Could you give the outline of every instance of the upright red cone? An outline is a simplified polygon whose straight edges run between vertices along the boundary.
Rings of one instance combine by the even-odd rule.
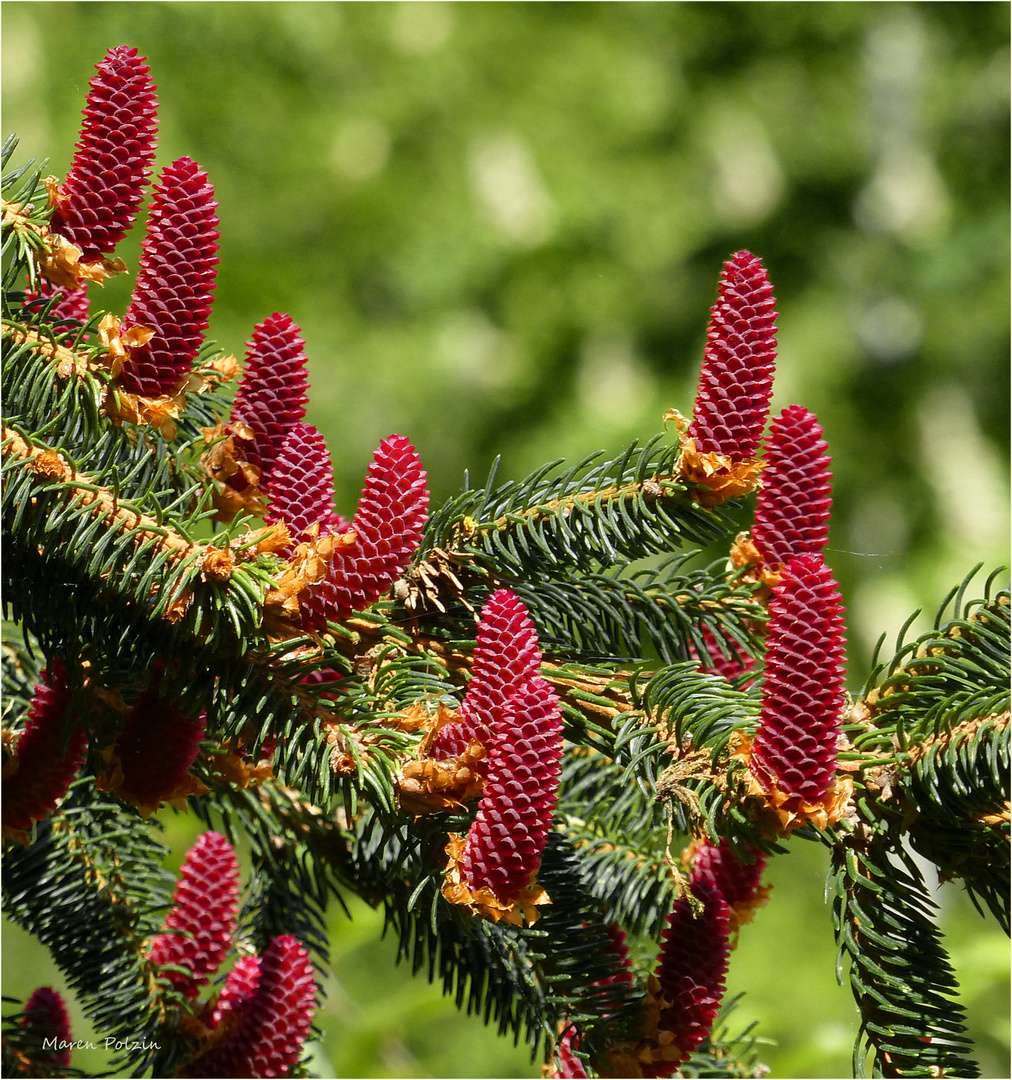
[[[305,344],[298,327],[289,314],[275,313],[255,327],[247,346],[245,366],[231,414],[232,420],[247,424],[253,431],[253,440],[246,444],[247,460],[261,469],[261,488],[294,425],[304,419],[309,389]]]
[[[511,698],[491,731],[492,742],[485,785],[475,820],[469,830],[462,860],[465,881],[471,889],[488,889],[502,902],[514,901],[532,881],[548,838],[557,797],[562,749],[562,723],[557,696],[545,680],[534,676]]]
[[[421,539],[429,498],[425,472],[416,451],[404,436],[395,434],[382,441],[373,457],[351,527],[356,537],[355,544],[337,549],[327,579],[309,591],[303,606],[306,627],[320,626],[328,620],[339,621],[375,602],[406,568]]]
[[[53,987],[41,986],[33,992],[26,1003],[20,1026],[41,1049],[28,1055],[33,1071],[28,1075],[50,1075],[49,1069],[64,1068],[70,1065],[72,1037],[69,1014],[62,996]]]
[[[120,46],[109,49],[91,81],[75,155],[65,181],[60,187],[50,226],[51,231],[65,238],[81,250],[81,261],[87,262],[113,252],[135,220],[150,175],[156,146],[157,102],[149,68],[134,48]]]
[[[216,1048],[198,1057],[181,1071],[178,1075],[204,1078],[275,1077],[287,1075],[300,1059],[316,1007],[317,988],[312,964],[307,951],[293,935],[283,935],[273,939],[256,965],[244,963],[239,977],[230,979],[221,998],[229,997],[225,1007],[215,1010],[215,1026],[231,1027],[231,1031]]]
[[[196,997],[200,989],[218,969],[232,946],[235,932],[239,890],[238,862],[234,850],[225,837],[210,830],[198,838],[188,851],[182,866],[172,908],[165,921],[165,931],[154,938],[149,953],[152,963],[159,965],[173,964],[183,968],[186,972],[170,971],[164,973],[169,981],[189,998]]]
[[[803,555],[820,554],[827,544],[832,503],[830,461],[822,429],[813,413],[797,404],[784,409],[773,421],[765,453],[761,487],[757,498],[752,540],[768,569],[775,571],[792,559]]]
[[[336,512],[332,463],[324,436],[312,425],[297,420],[290,428],[280,452],[274,460],[264,488],[270,500],[264,519],[269,523],[283,522],[288,525],[294,544],[302,542],[306,530],[319,523],[322,532],[340,532],[348,526]]]
[[[718,298],[711,311],[698,390],[691,422],[686,432],[700,454],[717,453],[737,462],[756,456],[766,422],[772,389],[777,344],[775,299],[767,273],[761,261],[748,251],[740,251],[726,262],[718,287]]]
[[[728,908],[719,891],[708,883],[700,881],[691,885],[693,895],[703,906],[697,915],[687,898],[678,899],[666,920],[656,974],[659,990],[660,1013],[650,1052],[644,1056],[654,1059],[643,1063],[643,1076],[670,1077],[701,1042],[709,1036],[724,992],[729,956]]]
[[[147,343],[132,348],[120,372],[120,383],[127,392],[151,398],[174,393],[190,370],[204,340],[212,304],[218,260],[218,220],[212,185],[196,162],[182,156],[164,170],[154,190],[136,283],[121,329],[147,328],[155,332]]]
[[[790,561],[784,570],[770,600],[765,671],[758,728],[751,747],[750,770],[759,788],[786,814],[796,811],[807,813],[826,802],[833,787],[836,770],[838,736],[844,702],[845,644],[843,609],[839,588],[820,556],[812,553]]]

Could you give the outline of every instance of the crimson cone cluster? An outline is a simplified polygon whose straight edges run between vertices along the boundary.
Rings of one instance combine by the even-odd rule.
[[[231,972],[212,1018],[214,1027],[223,1026],[229,1032],[219,1045],[198,1057],[180,1072],[181,1076],[206,1078],[269,1077],[285,1076],[297,1063],[310,1029],[315,1008],[317,988],[312,964],[307,951],[293,935],[282,935],[274,938],[260,957],[243,958]]]
[[[327,580],[307,598],[305,623],[318,626],[328,619],[339,621],[376,601],[406,568],[421,539],[429,500],[425,471],[416,450],[404,436],[395,434],[383,440],[374,453],[351,525],[356,538],[355,544],[337,549]]]
[[[52,987],[42,986],[33,991],[26,1004],[20,1025],[32,1033],[33,1037],[41,1043],[43,1048],[39,1053],[32,1055],[32,1063],[37,1067],[49,1066],[58,1068],[70,1066],[72,1037],[69,1013],[61,994]]]
[[[492,723],[485,787],[464,848],[463,866],[466,883],[473,889],[488,889],[501,901],[514,901],[529,884],[538,867],[547,839],[556,802],[562,747],[562,725],[558,700],[548,682],[536,676],[528,680],[508,701],[498,722]]]
[[[317,988],[312,962],[305,947],[291,934],[274,937],[261,955],[239,957],[228,976],[219,996],[201,1008],[206,1047],[178,1075],[208,1077],[268,1077],[286,1075],[298,1061],[315,1012]],[[238,861],[227,839],[214,831],[203,834],[190,849],[181,868],[179,884],[163,932],[154,938],[149,953],[151,962],[165,969],[162,974],[188,999],[196,998],[202,986],[218,970],[234,946],[239,889]]]
[[[461,719],[444,738],[437,752],[445,757],[474,741],[485,747],[484,784],[475,817],[463,842],[453,837],[448,848],[451,858],[443,891],[455,903],[471,904],[484,913],[519,921],[518,909],[532,921],[534,916],[523,907],[545,901],[534,897],[535,880],[550,829],[557,797],[562,749],[562,724],[559,700],[551,686],[538,674],[541,658],[536,632],[525,606],[510,589],[499,589],[489,598],[480,615],[472,677],[460,711]]]
[[[322,435],[304,421],[309,388],[304,341],[298,326],[289,314],[277,311],[256,326],[247,344],[245,368],[230,417],[234,445],[207,460],[212,476],[232,490],[217,501],[222,514],[264,509],[260,493],[268,496],[267,523],[283,521],[292,529],[293,546],[303,541],[305,529],[318,525],[324,536],[354,530],[354,542],[323,552],[330,561],[324,580],[299,578],[299,615],[304,629],[320,629],[376,602],[406,568],[421,539],[429,500],[425,472],[415,448],[401,434],[390,435],[376,450],[351,524],[336,511],[331,461]],[[172,411],[161,399],[177,397],[185,388],[204,340],[216,287],[219,223],[213,187],[198,163],[184,155],[165,168],[154,186],[136,283],[123,318],[100,328],[118,385],[132,399],[116,417],[143,422],[166,422]],[[149,178],[156,142],[156,101],[146,62],[131,49],[120,47],[109,51],[89,91],[77,156],[57,197],[50,230],[54,237],[74,243],[87,257],[109,254],[133,222]],[[86,318],[88,300],[82,289],[60,285],[60,316]],[[42,281],[35,302],[51,297],[56,286]],[[105,276],[123,268],[106,261]]]
[[[190,999],[196,997],[202,987],[221,965],[233,944],[240,882],[238,863],[234,850],[224,836],[212,831],[203,834],[188,851],[181,868],[172,908],[167,916],[164,931],[153,939],[149,955],[152,963],[161,966],[172,964],[184,970],[166,971],[166,978]]]
[[[690,890],[697,905],[696,911],[687,896],[678,899],[666,919],[656,975],[658,981],[661,1009],[657,1023],[658,1049],[653,1062],[644,1063],[643,1076],[670,1076],[698,1045],[709,1035],[724,992],[730,948],[728,906],[718,889],[703,879],[690,882]]]
[[[382,441],[375,453],[350,527],[337,513],[333,504],[333,476],[325,441],[312,426],[298,423],[291,429],[270,473],[266,490],[272,501],[265,519],[287,523],[297,541],[305,529],[318,523],[326,533],[354,532],[354,543],[336,549],[325,579],[299,596],[303,626],[321,629],[328,620],[339,621],[375,602],[405,570],[421,539],[429,500],[425,471],[414,447],[403,435],[395,434]]]
[[[145,817],[156,811],[163,801],[181,798],[186,795],[190,768],[198,754],[206,726],[206,714],[202,711],[195,721],[176,705],[159,694],[164,669],[159,663],[155,668],[150,682],[127,714],[122,732],[112,748],[106,752],[110,767],[99,784],[138,808]]]

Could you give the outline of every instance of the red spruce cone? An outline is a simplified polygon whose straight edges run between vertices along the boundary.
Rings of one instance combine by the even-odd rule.
[[[774,789],[813,805],[824,799],[833,783],[836,768],[838,732],[844,697],[845,646],[843,609],[838,586],[819,555],[805,555],[788,563],[770,599],[765,670],[758,730],[752,744],[750,768],[760,786],[768,793]]]
[[[176,964],[188,970],[189,974],[173,971],[164,973],[168,980],[189,998],[196,997],[200,988],[220,966],[233,943],[239,895],[239,869],[235,852],[225,837],[210,830],[200,836],[189,850],[183,863],[173,905],[165,921],[166,931],[154,937],[150,951],[150,960],[157,965]]]
[[[537,676],[527,681],[502,710],[502,716],[492,727],[486,781],[476,817],[469,830],[462,860],[465,880],[471,889],[489,888],[501,902],[514,901],[530,883],[539,866],[550,828],[556,802],[562,750],[562,724],[558,699],[548,682]]]
[[[256,956],[243,956],[238,959],[227,977],[223,988],[212,1011],[211,1026],[216,1027],[226,1015],[240,1016],[244,1015],[260,983],[260,958]]]
[[[115,747],[124,777],[115,792],[143,810],[152,813],[163,800],[169,798],[185,781],[190,768],[197,756],[206,726],[206,714],[202,711],[196,722],[157,693],[162,672],[156,671],[148,688],[141,694],[126,720],[124,730]]]
[[[26,295],[25,308],[35,312],[43,310],[54,295],[60,296],[57,302],[50,310],[50,318],[54,320],[64,320],[69,319],[84,323],[89,319],[90,303],[86,285],[74,289],[53,285],[45,279],[39,279],[37,291],[28,291]]]
[[[77,726],[64,746],[64,717],[70,700],[64,666],[59,659],[54,659],[36,687],[28,711],[25,726],[16,744],[12,758],[5,763],[3,783],[0,787],[0,815],[4,831],[29,829],[34,821],[41,821],[65,794],[85,759],[88,733]]]
[[[299,1060],[314,1015],[317,989],[311,961],[305,949],[292,934],[274,938],[260,959],[259,982],[254,993],[246,999],[239,1022],[223,1044],[192,1062],[180,1075],[208,1078],[219,1077],[237,1078],[286,1076]]]
[[[184,157],[167,166],[154,190],[136,284],[121,326],[124,331],[132,327],[148,327],[156,332],[147,344],[132,349],[120,372],[120,384],[130,393],[153,398],[175,392],[189,371],[203,341],[212,304],[218,258],[218,220],[213,188],[196,162]]]
[[[405,437],[395,434],[382,441],[374,455],[351,527],[358,538],[353,546],[338,548],[327,580],[310,590],[303,607],[303,626],[318,626],[329,620],[340,621],[377,600],[404,570],[421,539],[429,499],[425,472],[414,448]]]
[[[729,638],[723,637],[724,648],[730,652],[732,656],[726,656],[716,638],[708,629],[704,627],[703,634],[709,656],[704,659],[700,658],[700,671],[719,675],[730,681],[755,668],[755,658],[745,653],[737,642]],[[750,685],[751,680],[743,685]]]
[[[510,589],[504,587],[492,594],[481,611],[472,666],[472,676],[460,709],[461,723],[442,728],[433,741],[432,756],[439,758],[459,755],[473,738],[488,747],[490,742],[489,729],[500,720],[506,704],[522,685],[539,672],[542,657],[535,628],[524,605]]]
[[[40,1048],[48,1043],[53,1049],[44,1048],[30,1054],[31,1064],[38,1070],[36,1075],[49,1075],[41,1070],[47,1068],[63,1068],[70,1065],[72,1036],[69,1016],[62,996],[51,987],[45,986],[36,989],[31,995],[26,1004],[20,1026],[25,1029]]]
[[[263,519],[270,524],[283,521],[288,525],[295,543],[302,542],[304,531],[319,522],[322,532],[343,532],[348,526],[336,513],[333,475],[330,455],[324,437],[311,425],[298,421],[293,424],[276,459],[264,489],[271,500]]]
[[[749,846],[748,853],[754,858],[752,863],[741,862],[725,838],[717,846],[707,841],[694,842],[683,856],[683,861],[691,861],[691,883],[706,883],[717,889],[723,897],[729,908],[729,931],[735,936],[731,947],[736,943],[738,930],[752,919],[756,909],[767,902],[772,887],[759,884],[768,858],[757,848]]]
[[[768,568],[774,569],[801,555],[821,553],[827,543],[832,501],[830,463],[823,431],[814,414],[797,404],[784,409],[773,421],[765,455],[761,489],[757,499],[752,539]]]
[[[750,853],[755,857],[751,864],[740,862],[727,840],[723,838],[718,846],[706,841],[700,843],[694,852],[691,870],[691,881],[705,883],[717,889],[729,907],[750,901],[759,887],[761,877],[766,865],[766,857],[758,848],[751,848]]]
[[[632,964],[628,951],[626,933],[614,921],[606,926],[619,966],[619,972],[590,984],[589,989],[620,985],[633,992],[635,986]],[[548,1073],[548,1077],[571,1078],[583,1078],[587,1076],[582,1060],[573,1052],[579,1048],[579,1030],[575,1024],[569,1024],[564,1028],[556,1049],[557,1061],[554,1070]],[[597,1015],[606,1018],[614,1013],[601,1011]]]
[[[248,461],[260,468],[262,486],[294,425],[304,417],[309,385],[304,344],[298,327],[289,315],[276,312],[255,328],[247,347],[245,368],[231,413],[231,419],[246,423],[254,432],[253,442],[244,442]]]
[[[701,1042],[709,1035],[725,989],[729,952],[728,907],[717,890],[704,881],[691,884],[693,895],[703,903],[703,909],[698,918],[694,916],[688,900],[683,898],[676,901],[663,931],[657,974],[662,998],[671,1004],[661,1008],[657,1031],[672,1033],[671,1045],[681,1055],[675,1060],[658,1060],[644,1067],[644,1076],[670,1076]]]
[[[79,140],[69,173],[60,189],[60,196],[49,227],[82,250],[82,260],[87,262],[112,252],[133,224],[150,175],[156,144],[156,96],[148,65],[135,49],[120,45],[109,50],[90,83]]]
[[[563,1031],[560,1039],[556,1047],[557,1060],[553,1068],[545,1074],[553,1080],[587,1080],[588,1074],[581,1059],[575,1055],[575,1051],[579,1046],[579,1032],[575,1025],[569,1024]]]
[[[701,453],[718,453],[737,461],[755,457],[767,418],[772,388],[777,343],[775,301],[767,273],[760,260],[747,251],[740,251],[725,263],[718,287],[718,298],[711,310],[700,380],[691,423],[686,433]]]
[[[284,1076],[298,1062],[315,1012],[317,991],[312,964],[307,951],[293,935],[284,935],[273,939],[261,959],[261,975],[259,987],[248,1008],[250,1030],[245,1059],[252,1066],[248,1075],[259,1077]]]

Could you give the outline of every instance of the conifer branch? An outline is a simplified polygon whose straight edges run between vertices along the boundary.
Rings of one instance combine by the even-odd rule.
[[[124,269],[111,249],[134,220],[156,139],[154,88],[145,60],[124,46],[108,53],[89,92],[79,151],[63,188],[3,150],[4,364],[2,447],[5,606],[25,644],[4,646],[5,845],[4,909],[49,948],[90,1017],[127,1046],[110,1066],[133,1075],[297,1075],[328,964],[327,904],[352,894],[383,910],[403,960],[563,1076],[745,1075],[760,1068],[752,1035],[728,1036],[721,997],[736,937],[768,892],[762,870],[800,834],[830,850],[834,924],[861,1018],[854,1071],[890,1075],[976,1075],[951,968],[913,850],[1009,928],[1009,594],[989,579],[982,599],[964,602],[970,579],[954,590],[952,612],[875,669],[855,704],[844,699],[843,599],[824,560],[831,511],[828,445],[816,417],[800,404],[783,409],[763,441],[777,346],[776,308],[766,267],[746,250],[724,263],[691,418],[619,452],[547,464],[520,481],[487,481],[431,508],[423,457],[402,434],[379,443],[351,521],[337,505],[327,440],[309,424],[306,344],[291,316],[277,311],[253,328],[237,397],[228,399],[238,364],[203,339],[214,290],[219,226],[210,178],[188,157],[171,163],[155,188],[139,278],[127,312],[92,314],[84,282]],[[65,1031],[55,1000],[40,990],[5,1029],[5,1064],[72,1072],[73,1065],[40,1052],[30,1016]],[[162,868],[156,812],[185,803],[210,829],[191,850],[177,883]],[[746,497],[759,486],[753,530],[740,532]],[[251,867],[240,909],[237,847]]]

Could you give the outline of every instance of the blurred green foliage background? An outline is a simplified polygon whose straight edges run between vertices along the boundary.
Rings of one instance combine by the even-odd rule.
[[[309,415],[331,445],[341,510],[351,513],[373,447],[393,430],[410,436],[427,466],[435,500],[458,491],[465,467],[478,482],[501,452],[501,478],[520,476],[549,459],[620,448],[656,433],[665,408],[690,412],[708,313],[724,258],[744,247],[764,258],[778,298],[780,351],[773,410],[798,401],[819,414],[835,461],[834,520],[828,555],[848,602],[853,688],[861,687],[878,634],[894,634],[914,608],[933,609],[974,564],[1008,561],[1009,9],[1005,3],[508,3],[8,3],[3,4],[3,131],[21,136],[20,157],[48,157],[52,174],[67,172],[92,68],[111,45],[131,44],[149,59],[160,98],[159,168],[185,153],[207,169],[220,201],[222,262],[210,335],[240,357],[253,326],[277,309],[291,313],[306,336],[313,387]],[[361,907],[351,923],[334,910],[334,962],[316,1068],[324,1076],[533,1075],[525,1055],[457,1016],[436,990],[392,967],[393,943],[377,941],[378,917]],[[763,1055],[778,1076],[848,1076],[855,1021],[848,991],[837,988],[821,852],[801,842],[770,868],[776,897],[745,932],[732,962],[731,990],[748,992],[737,1014],[780,1043]],[[1008,945],[951,884],[938,894],[987,1076],[1008,1075]],[[5,932],[5,993],[28,993],[50,970],[17,932]],[[169,818],[176,864],[196,828],[191,820]],[[122,312],[131,283],[120,279],[92,303]],[[118,252],[135,267],[141,228]]]

